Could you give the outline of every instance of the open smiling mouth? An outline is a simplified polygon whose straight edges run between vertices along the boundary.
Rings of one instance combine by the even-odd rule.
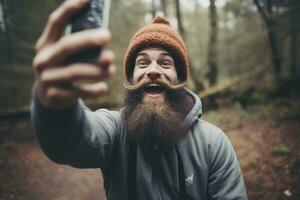
[[[151,84],[144,87],[144,91],[148,94],[155,95],[163,93],[165,90],[166,89],[162,86],[158,84],[154,83]]]

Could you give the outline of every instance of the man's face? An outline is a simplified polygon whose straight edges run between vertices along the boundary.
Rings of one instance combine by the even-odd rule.
[[[135,61],[135,66],[133,74],[133,78],[130,85],[125,85],[126,92],[124,99],[124,108],[123,112],[129,134],[144,141],[148,141],[167,142],[174,143],[186,133],[187,127],[184,121],[184,114],[179,111],[182,101],[184,93],[183,84],[179,84],[178,77],[173,58],[171,56],[166,50],[155,48],[149,48],[141,51],[138,54]]]
[[[178,80],[177,72],[175,66],[174,60],[169,53],[165,50],[158,48],[147,48],[138,53],[135,61],[135,65],[133,75],[133,84],[137,84],[142,81],[152,81],[154,82],[158,80],[163,80],[168,83],[172,85],[176,85],[179,81]],[[143,102],[163,102],[165,98],[165,88],[156,83],[151,83],[153,84],[148,85],[144,88],[143,95]]]

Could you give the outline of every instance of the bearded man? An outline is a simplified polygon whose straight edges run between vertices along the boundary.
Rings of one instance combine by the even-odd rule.
[[[63,30],[71,16],[85,6],[86,0],[76,1],[68,0],[51,15],[45,29],[36,46],[37,52],[33,64],[37,79],[33,91],[32,120],[37,137],[42,148],[48,157],[58,163],[67,164],[81,168],[100,168],[102,172],[107,199],[114,200],[126,199],[131,200],[137,199],[141,200],[212,199],[247,199],[246,191],[243,179],[236,155],[228,139],[220,129],[211,124],[200,119],[202,113],[200,100],[193,92],[184,87],[188,74],[187,52],[183,40],[166,19],[162,17],[155,18],[153,23],[140,29],[131,40],[125,56],[125,71],[126,77],[124,102],[120,111],[112,111],[102,108],[93,113],[80,101],[78,97],[97,97],[107,91],[107,85],[102,82],[94,84],[76,84],[75,80],[106,79],[114,72],[113,59],[113,52],[103,51],[98,66],[85,63],[65,64],[64,60],[71,55],[85,48],[101,47],[108,42],[110,35],[106,29],[84,31],[66,36],[62,36]]]

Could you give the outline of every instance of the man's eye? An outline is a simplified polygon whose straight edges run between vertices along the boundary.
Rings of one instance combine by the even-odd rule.
[[[164,61],[162,64],[162,67],[166,68],[170,68],[172,65],[172,63],[168,61]]]
[[[147,66],[147,62],[145,61],[139,61],[137,64],[138,67],[143,68]]]

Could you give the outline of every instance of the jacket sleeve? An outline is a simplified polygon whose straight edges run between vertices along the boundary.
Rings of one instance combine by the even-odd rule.
[[[220,134],[215,138],[214,143],[212,143],[209,150],[210,156],[209,165],[210,165],[208,181],[208,191],[209,199],[216,200],[248,200],[245,186],[241,171],[237,158],[236,154],[229,140],[223,132],[219,130]]]
[[[116,139],[120,135],[121,129],[121,118],[119,112],[113,111],[109,111],[105,109],[101,109],[95,112],[90,111],[80,100],[75,104],[73,106],[62,111],[55,111],[42,106],[33,89],[33,97],[31,115],[34,131],[41,147],[48,157],[55,162],[63,164],[68,164],[80,168],[105,168],[110,159]]]

